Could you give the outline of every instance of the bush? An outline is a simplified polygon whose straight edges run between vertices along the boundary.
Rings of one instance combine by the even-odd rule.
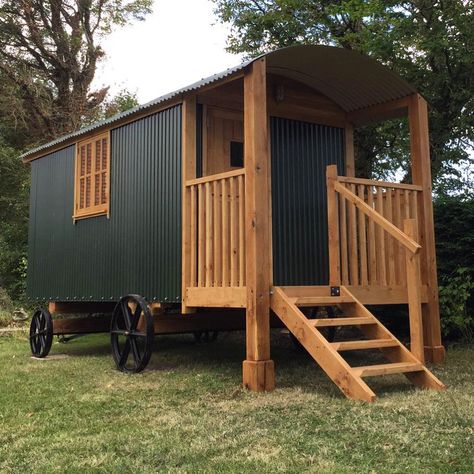
[[[474,326],[473,327],[474,319],[468,310],[468,302],[472,296],[474,288],[474,282],[468,268],[458,268],[456,272],[449,277],[443,276],[439,286],[440,305],[442,330],[445,337],[452,339],[457,338],[468,339],[472,339]]]
[[[0,287],[0,327],[4,327],[9,325],[12,321],[13,310],[14,310],[13,304],[8,293],[4,288]]]
[[[437,198],[434,204],[435,229],[440,299],[441,323],[444,337],[449,339],[462,338],[472,338],[474,331],[474,204],[474,198],[447,197]]]

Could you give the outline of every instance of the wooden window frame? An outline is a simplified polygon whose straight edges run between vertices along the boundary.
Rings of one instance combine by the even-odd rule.
[[[74,204],[73,221],[93,217],[105,215],[109,218],[110,201],[110,132],[108,131],[93,136],[76,143],[75,165],[74,188]],[[95,176],[104,172],[106,173],[105,196],[105,203],[94,204],[95,194],[94,180]],[[96,164],[96,142],[107,139],[106,168],[101,168],[97,171]],[[91,177],[90,184],[90,205],[86,207],[80,208],[81,197],[80,180],[85,177]],[[80,155],[82,147],[89,145],[91,148],[91,159],[90,172],[85,171],[85,175],[81,176],[81,162]],[[87,199],[87,190],[84,193],[84,199]]]

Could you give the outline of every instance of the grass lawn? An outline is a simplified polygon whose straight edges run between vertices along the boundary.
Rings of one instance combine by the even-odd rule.
[[[474,347],[450,348],[446,364],[435,369],[435,374],[449,386],[444,393],[415,390],[401,375],[368,380],[380,398],[372,405],[346,400],[313,361],[293,348],[287,337],[276,332],[273,338],[272,354],[276,365],[278,389],[270,394],[254,394],[241,389],[241,363],[244,356],[244,341],[242,333],[222,334],[217,342],[196,344],[190,335],[157,337],[155,351],[148,369],[143,374],[129,375],[114,370],[107,335],[88,336],[62,345],[55,340],[51,353],[54,357],[41,361],[30,359],[26,334],[0,338],[0,472],[250,472],[254,473],[275,472],[474,472]]]

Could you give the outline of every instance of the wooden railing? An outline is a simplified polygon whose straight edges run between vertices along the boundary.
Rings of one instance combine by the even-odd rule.
[[[409,308],[411,341],[411,350],[420,361],[424,361],[421,303],[420,245],[418,231],[417,193],[423,191],[421,187],[409,184],[391,183],[339,176],[335,166],[329,166],[327,170],[330,285],[373,286],[377,287],[398,286],[406,288]]]
[[[413,244],[407,242],[403,223],[405,219],[414,219],[418,224],[418,197],[421,187],[409,184],[393,183],[337,176],[334,180],[334,191],[345,198],[339,199],[337,213],[339,218],[340,240],[340,264],[342,284],[347,285],[365,286],[369,285],[380,286],[406,286],[405,258],[404,243],[414,250]],[[361,201],[368,207],[361,209]],[[370,208],[373,212],[363,212]]]
[[[243,169],[186,181],[186,191],[189,195],[191,224],[190,229],[191,246],[190,251],[190,276],[189,287],[207,288],[212,287],[245,287],[245,204],[244,200],[245,192],[245,173]]]

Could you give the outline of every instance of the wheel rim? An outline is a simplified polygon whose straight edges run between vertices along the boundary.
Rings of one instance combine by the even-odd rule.
[[[125,372],[140,372],[145,368],[151,357],[154,332],[152,315],[144,298],[137,295],[128,295],[121,298],[114,310],[111,326],[111,343],[114,360],[118,369]]]
[[[34,356],[42,358],[47,356],[51,348],[53,335],[52,326],[52,319],[50,313],[45,309],[41,309],[36,311],[33,315],[30,327],[30,331],[29,338],[31,351]]]

